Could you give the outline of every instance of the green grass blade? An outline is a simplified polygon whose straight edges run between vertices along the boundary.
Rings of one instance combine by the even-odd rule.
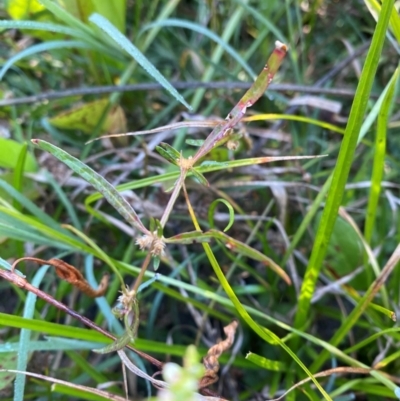
[[[199,167],[194,167],[198,172],[203,173],[218,171],[226,169],[241,167],[272,162],[292,160],[310,159],[325,156],[280,156],[278,157],[264,157],[234,160],[221,163],[219,162],[202,163]],[[177,171],[175,172],[171,172],[156,176],[148,177],[132,182],[121,184],[115,187],[117,191],[123,191],[137,189],[152,185],[158,183],[160,183],[176,179],[181,172]],[[90,204],[104,197],[101,193],[94,193],[86,198],[85,203],[85,207],[89,210]],[[191,174],[189,170],[188,177]]]
[[[126,13],[127,9],[126,0],[114,0],[112,1],[99,1],[95,2],[96,11],[110,20],[110,22],[114,24],[122,33],[125,33],[126,27]]]
[[[399,244],[382,271],[380,276],[373,282],[355,307],[342,323],[339,329],[335,331],[335,333],[329,342],[332,346],[337,346],[357,322],[361,315],[372,300],[378,290],[387,279],[388,275],[399,262],[400,258],[400,244]],[[318,371],[320,368],[329,357],[330,355],[327,350],[323,350],[319,357],[314,362],[310,368],[311,371]]]
[[[70,26],[75,32],[78,32],[78,36],[74,32],[74,35],[79,37],[82,41],[87,43],[89,47],[98,51],[116,58],[117,59],[121,59],[120,53],[116,51],[110,43],[104,44],[102,43],[106,40],[99,40],[98,32],[94,32],[89,26],[78,19],[71,14],[55,2],[51,0],[40,0],[43,5],[59,20]]]
[[[238,25],[239,26],[245,12],[245,11],[242,7],[238,6],[227,21],[225,21],[225,26],[224,31],[221,38],[224,43],[229,43],[231,38],[237,30]],[[201,81],[204,82],[209,82],[212,78],[215,72],[217,66],[220,62],[224,51],[223,47],[219,45],[219,46],[215,48],[211,57],[211,62],[202,76]],[[197,110],[204,96],[205,89],[198,89],[195,94],[192,101],[193,110]],[[249,0],[243,0],[247,4]]]
[[[400,17],[398,11],[397,11],[395,6],[394,5],[391,12],[390,21],[390,27],[393,32],[394,36],[400,45]],[[377,21],[378,17],[378,16],[381,11],[381,3],[376,0],[364,0],[364,2],[372,15]]]
[[[325,208],[319,225],[310,260],[305,275],[299,299],[298,308],[294,322],[295,328],[303,327],[308,317],[311,300],[327,249],[337,215],[343,196],[345,186],[353,159],[358,137],[364,116],[383,45],[394,0],[387,0],[383,5],[382,10],[373,37],[372,42],[362,72],[353,103],[339,154]]]
[[[87,43],[77,40],[61,40],[57,41],[52,41],[46,42],[31,46],[15,55],[7,60],[4,64],[0,71],[0,81],[4,75],[10,67],[18,61],[26,57],[28,57],[37,53],[52,50],[58,49],[77,48],[84,48],[89,49],[90,47]]]
[[[50,0],[39,0],[58,20],[62,21],[71,27],[80,31],[82,35],[82,40],[86,40],[93,37],[93,34],[89,26],[84,23],[69,13],[55,2]]]
[[[31,330],[27,329],[21,329],[18,353],[17,370],[26,371],[29,357],[28,351],[31,334]],[[14,386],[15,390],[14,395],[14,401],[23,401],[24,399],[26,376],[22,374],[17,374]],[[33,293],[30,292],[27,296],[24,308],[23,319],[31,319],[34,313],[37,296]],[[32,281],[32,285],[38,288],[49,267],[48,265],[41,267],[36,273]]]
[[[105,32],[121,47],[141,65],[146,71],[150,75],[172,95],[176,99],[184,105],[190,110],[192,110],[190,106],[179,93],[142,53],[116,28],[105,18],[98,14],[95,13],[90,16],[89,20],[95,24]]]
[[[40,30],[53,32],[65,34],[65,35],[78,36],[79,31],[75,29],[69,28],[63,25],[33,21],[11,20],[0,20],[0,28],[9,29],[14,29],[25,30],[23,29],[32,30]]]
[[[14,171],[13,183],[14,187],[17,191],[21,192],[22,188],[23,175],[24,171],[24,167],[26,159],[27,153],[27,143],[25,142],[22,147],[18,156],[17,162]],[[21,211],[22,208],[18,201],[14,198],[13,200],[13,204],[14,208],[20,211]]]
[[[160,21],[166,19],[173,13],[174,13],[181,0],[169,0],[164,2],[163,6],[159,12],[156,21]],[[142,51],[146,51],[157,36],[158,36],[160,29],[159,27],[155,27],[149,31],[146,37],[142,46],[141,47]],[[140,36],[140,33],[137,35]]]
[[[285,363],[283,362],[272,360],[266,358],[251,352],[250,352],[246,355],[246,359],[250,360],[250,361],[266,370],[279,371],[286,371],[287,367]]]
[[[86,349],[90,344],[96,346],[111,342],[112,340],[103,336],[102,334],[94,330],[76,327],[34,319],[24,319],[23,317],[0,313],[0,325],[17,328],[27,329],[54,336],[49,338],[49,348],[44,344],[39,346],[38,343],[44,343],[44,341],[34,341],[29,349],[34,350],[36,346],[44,349],[68,348],[71,342],[76,342],[78,346],[82,343],[82,349]],[[135,348],[144,352],[149,352],[153,353],[177,356],[183,356],[187,346],[183,345],[173,345],[162,342],[155,341],[138,338],[135,342]],[[242,357],[237,357],[233,365],[250,368],[253,365],[247,361]],[[221,362],[227,362],[229,358],[228,354],[220,357]],[[198,350],[203,356],[207,353],[206,349],[202,348]]]
[[[278,27],[261,13],[257,9],[257,8],[246,4],[244,1],[240,0],[233,0],[242,7],[250,14],[254,17],[254,19],[259,21],[269,29],[276,39],[277,39],[284,43],[289,43],[288,39]]]
[[[83,163],[63,150],[47,142],[33,138],[32,143],[42,149],[47,151],[64,163],[88,182],[95,187],[98,191],[102,193],[107,200],[126,220],[129,223],[143,233],[147,234],[148,230],[144,226],[137,215],[135,211],[132,207],[107,180]]]
[[[233,206],[225,199],[221,198],[217,198],[219,199],[214,200],[211,204],[208,211],[208,219],[209,225],[212,229],[213,228],[215,227],[214,220],[214,213],[218,205],[218,203],[222,203],[228,208],[229,216],[229,220],[227,225],[223,230],[224,233],[228,231],[234,223],[235,215]]]
[[[381,191],[381,185],[383,177],[386,151],[386,135],[388,122],[394,94],[399,74],[399,68],[397,68],[388,85],[388,90],[385,94],[378,118],[377,124],[377,128],[373,166],[371,181],[371,188],[367,208],[364,232],[364,237],[368,244],[371,244],[379,199]]]
[[[83,341],[75,339],[73,340],[61,337],[57,337],[45,336],[45,340],[30,341],[27,345],[27,352],[40,351],[54,351],[77,350],[90,350],[97,346],[98,346],[98,342]],[[19,347],[19,342],[10,342],[8,343],[0,344],[0,353],[13,352],[17,352]]]
[[[62,188],[52,175],[46,171],[45,174],[46,178],[49,183],[53,188],[55,193],[57,194],[60,201],[64,206],[72,222],[72,223],[77,229],[82,230],[81,223],[74,208],[72,204],[65,193]]]
[[[267,328],[261,326],[253,320],[233,291],[228,281],[224,275],[209,245],[202,243],[203,247],[218,279],[224,290],[235,307],[241,317],[253,330],[257,334],[268,343],[274,345],[278,345],[284,349],[289,355],[310,378],[319,390],[326,400],[333,401],[307,368],[298,357],[277,335]]]
[[[121,335],[124,331],[123,327],[119,321],[113,313],[110,304],[105,296],[95,298],[95,301],[99,309],[106,320],[107,324],[109,330],[113,330],[117,335]],[[86,278],[90,285],[94,288],[98,288],[99,284],[95,277],[94,272],[94,260],[93,255],[86,255],[84,265],[85,270]],[[96,348],[97,344],[94,346],[90,349]]]
[[[60,247],[68,250],[72,248],[77,250],[86,251],[91,249],[70,234],[65,234],[65,230],[60,227],[52,228],[30,216],[22,214],[15,210],[0,206],[0,232],[7,237],[12,237],[17,236],[17,239],[31,241],[34,243],[41,243],[50,246]]]
[[[221,48],[233,58],[237,61],[238,65],[241,65],[243,68],[249,75],[252,78],[256,76],[255,72],[251,68],[235,50],[227,43],[217,35],[210,30],[198,24],[189,21],[177,19],[167,19],[159,21],[147,25],[143,28],[143,32],[144,31],[151,28],[158,27],[172,27],[185,28],[201,34],[202,35],[206,36],[221,46]]]

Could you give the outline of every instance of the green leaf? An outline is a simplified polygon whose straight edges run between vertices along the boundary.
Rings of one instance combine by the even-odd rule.
[[[213,32],[201,25],[194,23],[190,21],[178,19],[166,19],[154,22],[145,26],[142,31],[144,31],[154,27],[176,27],[189,29],[196,32],[208,37],[222,47],[226,53],[228,53],[238,64],[242,66],[244,70],[248,73],[250,77],[254,77],[256,75],[249,65],[247,64],[234,48],[233,48],[226,42]]]
[[[117,27],[120,32],[125,33],[126,27],[125,29],[126,13],[126,0],[115,0],[111,1],[97,0],[91,0],[95,2],[94,3],[97,13],[103,16],[109,20],[113,25]]]
[[[370,245],[372,237],[377,213],[382,181],[383,177],[386,151],[386,141],[387,127],[394,94],[399,75],[400,68],[398,67],[392,77],[388,85],[388,89],[385,94],[383,100],[378,117],[376,139],[375,141],[374,152],[373,168],[371,180],[371,188],[368,201],[364,232],[365,239]]]
[[[24,147],[26,147],[26,144],[22,144],[10,139],[0,138],[0,167],[12,169],[17,168],[19,156],[23,150]],[[35,158],[33,157],[31,153],[27,153],[26,156],[23,168],[24,172],[33,172],[37,171],[37,166]]]
[[[246,355],[246,359],[247,359],[266,370],[277,371],[281,371],[283,372],[287,370],[287,366],[284,362],[276,361],[271,360],[251,352],[250,352]]]
[[[362,243],[355,230],[351,226],[351,225],[342,218],[338,217],[335,222],[334,227],[327,251],[327,255],[326,257],[327,261],[331,267],[339,276],[343,276],[349,274],[362,264],[364,253],[364,249]],[[320,222],[321,215],[316,218],[317,227]],[[366,286],[364,281],[363,285],[362,290]],[[358,276],[354,280],[358,280]],[[366,279],[363,276],[363,281]]]
[[[192,146],[199,147],[203,145],[204,144],[204,140],[197,140],[191,139],[187,139],[186,138],[185,143]]]
[[[90,15],[95,11],[95,7],[92,0],[63,0],[63,5],[67,12],[83,22],[87,22]]]
[[[118,59],[122,59],[119,51],[118,53],[115,48],[109,43],[103,44],[105,38],[100,38],[98,32],[94,32],[94,30],[86,24],[66,11],[65,9],[59,6],[56,2],[49,0],[40,0],[45,6],[59,21],[63,21],[64,23],[72,28],[79,33],[79,37],[83,42],[87,43],[89,47],[94,49],[104,54],[107,54]]]
[[[241,253],[242,255],[261,262],[272,269],[276,273],[289,285],[291,284],[290,278],[284,270],[270,258],[248,245],[229,236],[218,230],[211,229],[205,232],[197,231],[182,233],[172,237],[165,239],[165,243],[179,243],[183,244],[200,243],[210,242],[211,239],[215,239],[221,241],[228,249],[237,253]]]
[[[72,15],[58,4],[50,0],[39,0],[58,20],[62,21],[66,24],[75,29],[81,31],[82,36],[82,40],[88,40],[88,38],[94,38],[94,35],[92,31],[89,26],[88,26],[79,19]]]
[[[390,20],[389,25],[398,43],[400,44],[400,16],[395,6],[393,6],[391,12]],[[379,13],[381,12],[381,5],[378,1],[374,0],[364,0],[364,2],[375,20],[378,20]]]
[[[214,222],[213,215],[218,203],[222,203],[226,205],[228,209],[229,213],[229,220],[228,224],[223,231],[225,232],[229,230],[229,228],[233,225],[235,216],[234,214],[234,210],[232,206],[227,200],[220,198],[215,200],[211,203],[208,213],[208,219],[210,227],[214,227]]]
[[[165,242],[168,243],[175,244],[173,243],[186,244],[201,243],[206,242],[210,242],[212,238],[212,236],[207,233],[203,233],[202,231],[191,231],[193,232],[189,232],[181,233],[172,237],[165,239]]]
[[[0,369],[7,369],[16,370],[17,364],[17,353],[15,352],[10,352],[8,353],[2,353],[0,359]],[[11,385],[15,378],[16,373],[4,372],[0,372],[0,391]]]
[[[135,211],[132,207],[112,185],[100,175],[91,169],[91,168],[61,149],[47,142],[33,138],[32,143],[44,150],[46,150],[68,166],[88,182],[94,186],[96,190],[103,194],[108,201],[126,220],[130,224],[145,234],[149,233],[140,220]]]
[[[290,278],[284,270],[276,263],[271,259],[257,250],[244,243],[229,236],[218,230],[211,229],[203,234],[210,234],[213,238],[223,242],[226,247],[233,252],[242,254],[242,255],[261,262],[265,265],[269,267],[276,273],[289,285],[291,284]]]
[[[165,159],[171,163],[176,166],[179,166],[179,161],[181,157],[181,154],[174,148],[168,144],[166,143],[160,143],[160,145],[156,146],[156,149],[159,154]]]
[[[31,30],[40,30],[61,33],[67,35],[76,36],[80,35],[79,31],[69,28],[65,26],[51,23],[34,21],[20,21],[0,20],[0,28],[8,29]]]
[[[205,186],[209,186],[209,184],[206,178],[199,172],[194,168],[190,169],[190,173],[191,172],[193,177],[201,184]]]
[[[6,9],[8,13],[13,19],[18,20],[25,19],[28,17],[32,17],[32,15],[42,12],[46,8],[37,0],[8,0]]]
[[[23,143],[23,145],[21,149],[21,151],[18,157],[17,164],[14,170],[14,174],[13,181],[14,187],[17,191],[21,192],[22,188],[23,175],[24,171],[24,167],[26,160],[27,152],[28,148],[27,143]],[[21,211],[22,208],[20,204],[14,198],[13,203],[13,205],[15,209]]]
[[[96,13],[91,15],[92,16],[88,19],[95,24],[105,32],[120,46],[142,66],[146,71],[150,75],[172,95],[177,100],[184,105],[191,111],[191,107],[177,91],[167,80],[154,66],[122,33],[106,19],[102,16]]]
[[[26,57],[42,52],[56,49],[79,48],[84,48],[89,49],[90,45],[82,41],[76,40],[60,40],[58,41],[49,41],[35,45],[33,45],[22,51],[13,56],[6,61],[0,71],[0,80],[1,80],[10,67],[18,61]]]
[[[91,102],[85,103],[65,112],[63,112],[49,119],[48,122],[58,128],[76,130],[80,130],[85,133],[90,134],[93,132],[103,115],[108,110],[109,100],[107,99],[102,99]],[[114,105],[109,111],[106,117],[102,128],[103,131],[113,133],[126,131],[126,120],[123,108],[119,105]]]

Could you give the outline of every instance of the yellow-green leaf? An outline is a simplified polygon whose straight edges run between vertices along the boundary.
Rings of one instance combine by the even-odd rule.
[[[7,7],[7,12],[13,19],[17,20],[32,19],[33,14],[36,14],[46,9],[38,0],[8,0]]]
[[[12,169],[16,167],[17,163],[21,150],[24,145],[15,141],[10,139],[0,138],[0,167]],[[35,159],[31,153],[27,153],[24,165],[24,172],[33,172],[37,170],[37,165]]]
[[[87,22],[90,15],[95,11],[95,7],[92,0],[63,0],[64,8],[71,14],[83,22]]]
[[[70,110],[59,114],[48,121],[57,128],[79,130],[85,133],[89,134],[93,131],[106,109],[108,104],[108,99],[103,99],[81,105]],[[110,110],[103,126],[103,131],[111,134],[125,132],[126,130],[126,120],[124,112],[121,106],[117,105]]]
[[[126,6],[126,0],[115,0],[111,1],[97,0],[92,0],[94,4],[96,11],[100,14],[106,18],[116,27],[117,27],[120,32],[125,33],[125,28]]]

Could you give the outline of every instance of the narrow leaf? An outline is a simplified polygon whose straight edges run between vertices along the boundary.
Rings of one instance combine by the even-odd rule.
[[[0,20],[0,28],[9,29],[19,29],[21,30],[25,29],[30,30],[40,30],[61,33],[72,36],[78,36],[79,31],[61,25],[50,23],[33,21],[9,20]]]
[[[178,162],[181,156],[181,154],[175,149],[173,147],[166,143],[160,143],[160,145],[156,147],[157,152],[168,161],[173,164],[177,166],[179,166]]]
[[[229,228],[233,225],[234,221],[234,210],[232,206],[227,200],[221,198],[214,200],[211,204],[208,213],[208,219],[210,227],[214,227],[214,220],[213,215],[218,203],[222,203],[226,205],[228,209],[229,213],[229,220],[228,224],[223,231],[225,232],[229,230]]]
[[[199,147],[203,145],[204,144],[204,140],[197,140],[191,139],[187,139],[186,138],[185,143],[192,146]]]
[[[205,233],[201,232],[203,231],[191,231],[193,232],[189,232],[181,233],[172,237],[165,239],[165,242],[175,244],[173,243],[186,244],[201,243],[206,242],[210,242],[212,238],[211,234]]]
[[[376,217],[383,176],[386,150],[386,136],[388,120],[394,94],[399,75],[400,68],[397,68],[388,86],[388,90],[383,100],[378,117],[376,139],[374,149],[374,153],[373,168],[371,180],[371,188],[368,203],[365,223],[364,236],[368,244],[371,244],[371,241]]]
[[[205,186],[209,186],[209,184],[207,180],[204,176],[204,175],[199,172],[194,168],[193,167],[190,171],[195,179],[201,184]]]
[[[218,36],[213,32],[202,25],[197,24],[190,21],[179,19],[165,19],[163,20],[154,22],[145,26],[143,30],[149,29],[153,27],[176,27],[189,29],[196,32],[208,37],[222,47],[225,51],[227,53],[234,58],[237,63],[242,66],[245,71],[252,77],[256,75],[255,74],[250,67],[237,52],[234,48],[233,48],[225,41]]]
[[[237,253],[239,253],[250,258],[261,262],[272,269],[276,273],[289,285],[291,285],[291,279],[283,269],[276,263],[271,259],[257,250],[244,243],[233,238],[227,235],[222,232],[217,230],[211,229],[203,234],[210,234],[213,238],[223,242],[228,249]]]
[[[85,48],[89,49],[90,45],[82,41],[76,40],[71,41],[69,40],[62,40],[58,41],[50,41],[31,46],[15,55],[7,60],[0,71],[0,81],[4,75],[11,66],[21,59],[32,55],[40,52],[47,51],[55,49],[80,48]]]
[[[0,167],[14,169],[17,167],[18,159],[25,145],[11,139],[0,138]],[[28,152],[25,158],[24,167],[24,172],[33,172],[37,171],[37,164],[32,154]]]
[[[96,13],[95,13],[90,16],[89,20],[95,24],[105,32],[117,43],[130,55],[159,83],[176,99],[184,105],[191,111],[191,107],[177,91],[143,54],[114,26],[104,17]]]
[[[42,149],[47,151],[64,163],[88,182],[105,197],[110,204],[133,226],[145,234],[149,233],[140,220],[135,211],[132,207],[112,185],[100,175],[94,171],[89,167],[77,159],[61,149],[47,142],[37,139],[33,139],[32,143]]]
[[[271,360],[251,352],[250,352],[246,355],[246,359],[250,360],[250,361],[266,370],[275,371],[280,371],[284,372],[287,368],[285,363],[283,362]]]

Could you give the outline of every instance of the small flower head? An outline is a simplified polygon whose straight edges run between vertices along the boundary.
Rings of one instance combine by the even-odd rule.
[[[141,250],[149,250],[153,256],[162,256],[164,253],[165,245],[164,238],[158,236],[156,231],[152,232],[154,233],[144,235],[136,240],[136,244],[139,245],[139,246]]]

